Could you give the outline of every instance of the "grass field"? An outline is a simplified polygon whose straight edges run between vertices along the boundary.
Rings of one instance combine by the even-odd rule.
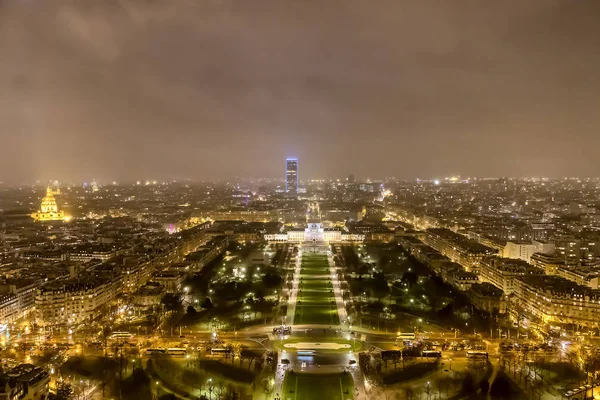
[[[325,254],[311,253],[304,253],[302,256],[299,289],[296,306],[295,324],[321,324],[338,325],[339,321],[333,288],[331,281],[328,261]]]
[[[349,373],[331,374],[315,374],[293,373],[288,373],[285,378],[284,382],[282,400],[311,400],[316,399],[339,400],[354,399],[353,386],[353,379]]]

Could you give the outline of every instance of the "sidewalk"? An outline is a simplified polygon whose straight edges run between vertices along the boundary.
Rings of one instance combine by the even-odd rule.
[[[344,325],[341,322],[347,320],[347,313],[343,301],[340,288],[340,283],[336,273],[336,268],[331,254],[328,253],[327,257],[330,269],[331,279],[333,283],[335,299],[338,312],[339,322],[340,320],[340,325]]]
[[[289,300],[288,301],[288,307],[287,320],[289,321],[289,325],[293,325],[296,312],[296,305],[297,299],[300,280],[301,267],[302,257],[302,250],[300,249],[297,254],[296,261],[293,278],[293,284]]]

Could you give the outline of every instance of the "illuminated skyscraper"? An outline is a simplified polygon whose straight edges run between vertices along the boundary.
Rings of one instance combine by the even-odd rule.
[[[291,193],[295,194],[298,193],[298,158],[288,158],[286,161],[286,193]]]

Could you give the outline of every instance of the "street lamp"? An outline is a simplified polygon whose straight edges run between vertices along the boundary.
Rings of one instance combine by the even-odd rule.
[[[208,391],[209,389],[209,400],[212,399],[213,386],[212,383],[212,378],[209,378],[208,380],[209,386]]]

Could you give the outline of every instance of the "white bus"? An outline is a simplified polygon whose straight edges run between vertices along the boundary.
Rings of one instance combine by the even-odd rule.
[[[487,359],[488,357],[488,352],[482,351],[467,351],[467,358],[474,359]]]
[[[150,348],[145,350],[147,355],[160,354],[166,354],[167,352],[167,350],[166,349],[158,348]]]
[[[415,340],[416,338],[416,337],[415,333],[398,333],[397,335],[397,339],[402,340]]]
[[[211,348],[211,355],[222,355],[224,356],[229,354],[233,351],[229,348]]]
[[[111,338],[116,339],[127,339],[132,337],[133,336],[131,333],[127,332],[112,332],[111,337]]]
[[[167,353],[168,355],[177,356],[185,356],[187,353],[187,349],[183,348],[169,348],[167,349]]]
[[[441,351],[437,351],[425,350],[423,351],[422,352],[422,357],[429,358],[440,358],[442,357],[442,353]]]

